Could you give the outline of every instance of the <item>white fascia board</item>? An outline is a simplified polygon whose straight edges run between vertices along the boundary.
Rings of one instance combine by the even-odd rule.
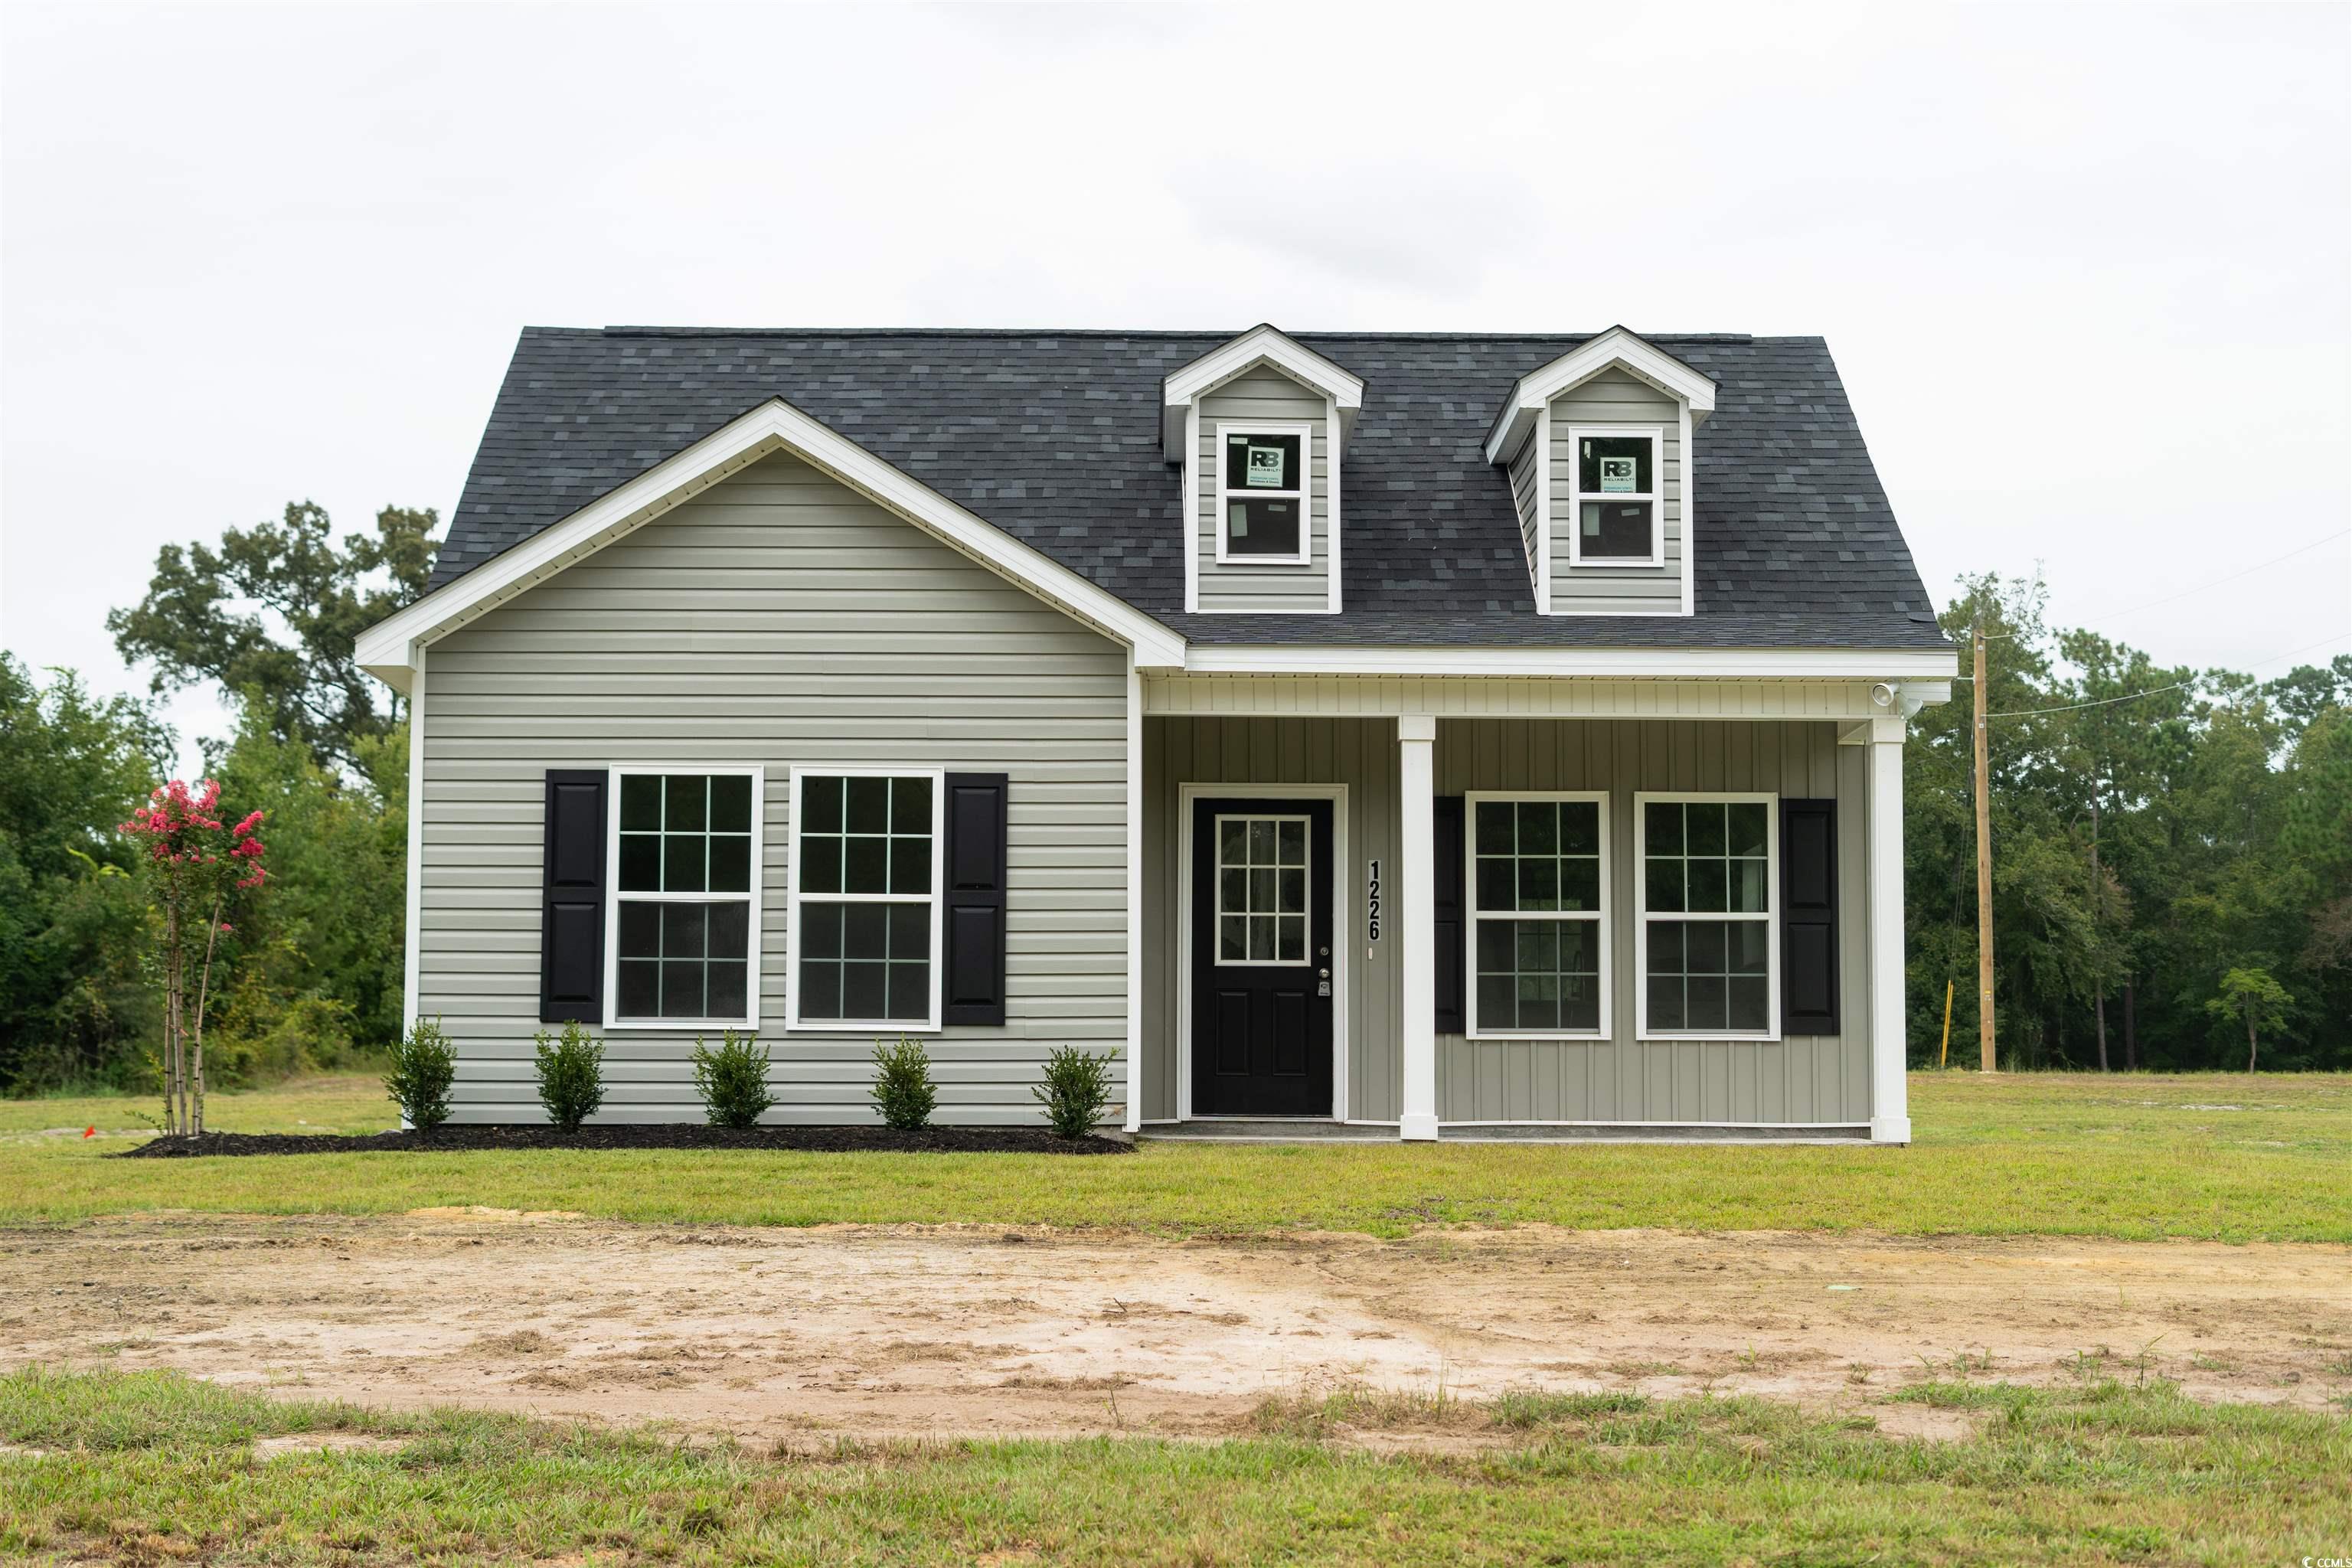
[[[1948,679],[1957,671],[1957,653],[1935,649],[1793,648],[1764,649],[1497,647],[1421,647],[1307,645],[1194,645],[1187,650],[1184,668],[1192,673],[1293,675],[1668,678],[1738,679]]]
[[[1695,420],[1715,410],[1715,384],[1708,377],[1621,327],[1613,327],[1572,352],[1519,378],[1490,431],[1484,452],[1489,464],[1507,461],[1524,440],[1534,416],[1558,395],[1616,364],[1684,403]]]
[[[1363,381],[1334,362],[1300,344],[1270,325],[1262,324],[1171,374],[1163,381],[1163,447],[1168,462],[1185,460],[1184,423],[1187,409],[1202,395],[1262,362],[1331,399],[1344,430],[1350,429],[1362,403]]]
[[[1175,668],[1182,666],[1185,642],[1171,629],[902,472],[778,398],[761,405],[565,519],[366,630],[357,640],[356,661],[372,674],[403,689],[418,649],[734,473],[778,451],[787,451],[1090,626],[1129,646],[1140,668]]]

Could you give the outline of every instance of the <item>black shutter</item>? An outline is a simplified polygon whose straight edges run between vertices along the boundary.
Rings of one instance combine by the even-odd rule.
[[[1465,857],[1465,797],[1440,795],[1433,799],[1433,910],[1435,1030],[1441,1034],[1466,1034],[1466,952],[1467,923]]]
[[[608,774],[602,771],[549,770],[545,776],[542,931],[540,1019],[543,1022],[602,1023],[603,921],[605,897]]]
[[[1782,961],[1781,1032],[1785,1035],[1836,1034],[1840,1028],[1837,915],[1837,828],[1833,799],[1783,799],[1780,822]]]
[[[1002,773],[950,773],[946,775],[942,1023],[951,1025],[1003,1025],[1006,1022],[1005,937],[1008,776]]]

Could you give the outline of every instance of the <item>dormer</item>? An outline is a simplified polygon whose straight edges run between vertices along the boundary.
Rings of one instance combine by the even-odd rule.
[[[1163,445],[1168,462],[1182,465],[1186,548],[1186,611],[1206,613],[1338,614],[1341,606],[1341,455],[1363,399],[1362,379],[1267,325],[1260,325],[1167,376],[1163,384]]]
[[[1570,353],[1519,378],[1497,417],[1486,445],[1486,460],[1508,469],[1538,613],[1549,615],[1692,615],[1693,609],[1694,430],[1715,408],[1715,385],[1708,377],[1622,327],[1613,327]]]

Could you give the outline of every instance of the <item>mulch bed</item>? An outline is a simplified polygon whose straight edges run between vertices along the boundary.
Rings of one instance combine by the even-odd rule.
[[[452,1152],[499,1150],[740,1149],[803,1152],[1009,1152],[1064,1154],[1131,1153],[1133,1145],[1126,1141],[1097,1135],[1069,1142],[1043,1128],[936,1127],[909,1132],[875,1126],[779,1126],[736,1130],[693,1124],[591,1125],[569,1135],[546,1125],[443,1125],[430,1131],[395,1131],[368,1135],[257,1134],[209,1131],[198,1138],[160,1137],[110,1158],[156,1158],[383,1152]]]

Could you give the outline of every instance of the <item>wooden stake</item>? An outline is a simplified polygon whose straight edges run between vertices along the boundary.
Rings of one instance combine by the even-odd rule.
[[[1987,713],[1986,640],[1980,624],[1972,628],[1974,690],[1973,747],[1978,888],[1979,986],[1980,1069],[1989,1073],[1997,1071],[1994,1010],[1994,959],[1992,913],[1992,875],[1990,837],[1990,795]]]
[[[1955,989],[1955,982],[1948,977],[1947,998],[1943,1022],[1942,1041],[1939,1049],[1939,1070],[1948,1066],[1951,1016]]]

